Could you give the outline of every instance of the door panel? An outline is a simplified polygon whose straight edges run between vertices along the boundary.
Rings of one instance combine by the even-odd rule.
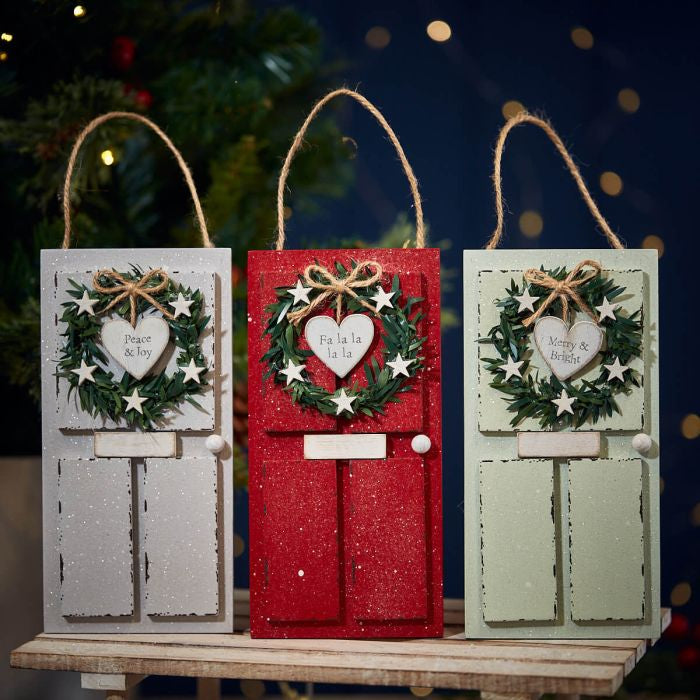
[[[145,463],[143,492],[145,520],[146,614],[154,616],[215,615],[219,608],[217,511],[217,458],[207,458],[147,459]]]
[[[423,461],[419,458],[351,461],[348,482],[349,488],[352,585],[352,614],[356,620],[390,620],[423,619],[427,614],[426,529],[425,516],[425,477]]]
[[[340,574],[337,470],[335,461],[320,460],[316,461],[266,461],[261,485],[263,504],[264,588],[265,614],[273,622],[302,622],[336,620],[340,614]]]
[[[130,460],[126,459],[71,459],[59,461],[58,494],[59,521],[58,546],[60,555],[61,613],[65,616],[128,616],[134,613],[131,472]]]
[[[569,465],[571,596],[572,619],[577,621],[624,620],[642,620],[644,616],[645,595],[644,562],[644,530],[642,500],[642,463],[640,459],[624,460],[603,459],[599,460],[572,460]]]
[[[553,481],[553,463],[545,460],[483,461],[480,466],[480,516],[484,619],[489,622],[501,622],[522,620],[545,621],[556,619],[557,606],[557,583]]]
[[[423,398],[423,390],[425,373],[421,373],[411,381],[410,390],[400,395],[401,403],[389,404],[386,408],[386,415],[378,414],[371,418],[361,415],[354,418],[344,429],[349,432],[360,433],[423,431],[424,421]],[[382,338],[383,330],[381,319],[371,315],[375,328],[375,337],[369,352],[350,374],[348,380],[349,385],[356,381],[360,386],[367,386],[367,380],[363,365],[372,357],[376,359],[380,367],[384,365],[385,358],[382,352],[384,345]],[[405,272],[400,275],[402,294],[399,300],[403,305],[409,297],[425,299],[424,278],[420,272]],[[416,325],[419,336],[424,332],[424,320],[420,319]],[[416,310],[422,305],[416,304]],[[410,317],[415,315],[415,310]]]
[[[268,378],[263,385],[263,425],[268,432],[305,432],[334,431],[337,426],[337,420],[331,415],[324,415],[312,410],[304,410],[297,404],[293,404],[289,396],[285,393],[281,384],[275,384],[272,378]],[[263,295],[263,308],[277,300],[275,289],[285,287],[290,288],[295,286],[297,277],[293,274],[278,272],[261,272],[257,278]],[[336,386],[336,375],[323,364],[319,358],[314,355],[305,359],[306,369],[312,382],[329,391],[334,391]],[[261,357],[269,348],[269,336],[265,336],[261,342]],[[297,344],[300,349],[308,351],[309,347],[302,333]],[[260,359],[251,357],[251,362]],[[288,295],[291,303],[293,297]]]

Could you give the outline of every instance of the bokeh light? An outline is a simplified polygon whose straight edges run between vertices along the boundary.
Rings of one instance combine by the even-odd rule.
[[[84,17],[86,13],[86,8],[82,5],[76,5],[73,9],[73,13],[76,18],[80,18]]]
[[[519,227],[522,234],[529,238],[536,238],[542,233],[543,227],[543,219],[539,212],[532,210],[526,210],[519,216]]]
[[[429,23],[426,29],[428,36],[433,40],[437,42],[445,42],[449,40],[452,34],[452,31],[449,25],[445,21],[439,20],[434,20]]]
[[[109,149],[105,149],[107,150],[102,151],[100,155],[102,161],[105,165],[110,166],[115,162],[115,159],[113,151]]]
[[[417,697],[426,697],[432,694],[434,688],[428,687],[419,687],[412,686],[410,689],[411,694]]]
[[[672,606],[682,606],[688,603],[692,595],[692,589],[689,583],[684,581],[677,584],[672,589],[670,598]]]
[[[11,42],[13,39],[13,35],[8,33],[1,33],[0,36],[0,40],[7,42]]]
[[[623,182],[620,176],[616,173],[612,171],[604,171],[600,177],[600,186],[604,193],[610,196],[619,196],[623,190]]]
[[[638,93],[632,88],[622,88],[618,94],[617,99],[619,107],[625,112],[631,114],[636,113],[640,106],[640,98]]]
[[[242,555],[245,551],[245,542],[241,536],[237,533],[234,534],[233,549],[234,557],[238,557]]]
[[[365,36],[365,42],[371,49],[380,50],[386,48],[389,44],[391,40],[391,34],[387,28],[382,26],[372,26],[367,32]]]
[[[682,420],[681,425],[681,432],[684,438],[689,439],[697,439],[700,435],[700,416],[694,413],[686,415]]]
[[[648,235],[643,239],[642,244],[642,248],[647,249],[656,249],[660,259],[663,255],[665,250],[665,245],[663,240],[659,236],[655,235]]]
[[[700,527],[700,502],[694,506],[691,512],[691,522],[693,526]]]
[[[571,40],[576,47],[583,50],[588,50],[592,48],[594,44],[594,38],[592,33],[587,28],[579,26],[572,29],[571,32]]]
[[[509,100],[503,104],[502,109],[502,114],[505,119],[509,119],[526,110],[523,104],[516,100]]]

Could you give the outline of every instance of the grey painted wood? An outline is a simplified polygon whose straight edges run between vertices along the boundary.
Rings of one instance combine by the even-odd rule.
[[[60,561],[59,582],[62,615],[79,617],[132,615],[134,609],[131,472],[129,459],[69,459],[58,462],[58,497],[59,519],[58,544]]]
[[[215,615],[218,611],[219,592],[218,588],[217,485],[216,457],[205,458],[161,459],[147,459],[144,471],[145,557],[148,564],[146,580],[146,615]]]
[[[43,480],[44,587],[44,624],[46,632],[230,632],[233,628],[233,565],[232,391],[230,251],[226,249],[105,249],[101,250],[46,250],[41,253]],[[88,282],[98,268],[128,269],[131,264],[147,267],[165,267],[172,279],[203,291],[207,312],[212,315],[211,325],[200,338],[204,354],[213,369],[211,387],[199,400],[203,411],[183,402],[181,409],[155,429],[177,432],[177,458],[201,458],[216,466],[216,536],[215,565],[218,571],[218,613],[210,615],[150,615],[146,613],[145,529],[146,515],[143,504],[144,466],[143,455],[131,459],[131,477],[133,529],[133,614],[116,617],[95,616],[88,618],[65,617],[61,608],[58,489],[58,460],[91,459],[94,455],[94,431],[125,427],[93,420],[68,401],[65,382],[57,380],[54,374],[61,342],[60,305],[65,299],[64,281],[69,277]],[[227,447],[214,458],[205,445],[206,438],[213,433],[223,435]],[[172,367],[174,353],[167,348],[157,367]],[[203,607],[211,609],[211,597],[208,593]],[[123,585],[121,581],[113,583],[115,590]]]

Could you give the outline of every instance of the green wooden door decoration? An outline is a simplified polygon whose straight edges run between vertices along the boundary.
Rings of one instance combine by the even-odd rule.
[[[565,147],[548,123],[524,113],[506,122],[496,146],[496,201],[500,205],[500,159],[508,131],[519,124],[532,123],[543,128],[564,157],[587,203],[614,250],[495,250],[502,230],[502,208],[497,206],[498,226],[486,250],[464,252],[465,426],[465,575],[466,637],[476,638],[654,638],[660,635],[659,574],[658,292],[656,250],[625,250],[598,210]]]

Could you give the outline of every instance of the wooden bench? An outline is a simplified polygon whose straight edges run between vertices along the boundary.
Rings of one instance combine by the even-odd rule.
[[[463,632],[463,600],[445,599],[445,635],[442,639],[390,640],[276,640],[252,639],[245,631],[232,634],[42,634],[11,652],[11,665],[16,668],[73,671],[81,672],[82,687],[106,691],[107,700],[126,699],[130,689],[147,675],[196,677],[199,700],[213,700],[219,697],[219,679],[251,679],[391,686],[410,686],[481,691],[483,700],[535,698],[546,692],[572,699],[579,695],[612,696],[652,643],[648,640],[493,641],[465,640]],[[236,629],[243,630],[247,627],[248,591],[236,591]],[[670,623],[670,610],[663,610],[662,629]]]

